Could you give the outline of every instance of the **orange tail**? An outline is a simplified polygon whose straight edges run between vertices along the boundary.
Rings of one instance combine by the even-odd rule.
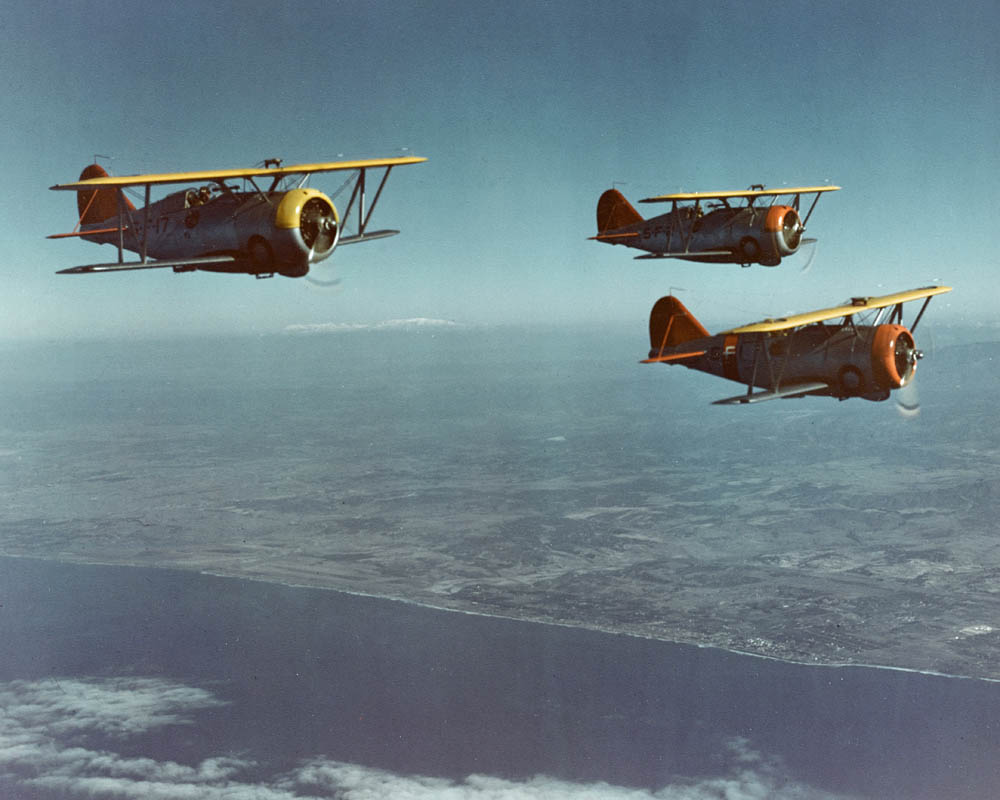
[[[92,190],[81,190],[77,192],[78,208],[80,216],[79,224],[83,225],[102,222],[118,215],[118,202],[115,189],[109,188]],[[93,178],[107,177],[108,173],[98,164],[94,163],[87,166],[80,175],[80,181]],[[130,210],[135,210],[134,206],[126,196],[125,205]]]
[[[649,326],[651,349],[662,352],[666,348],[692,340],[709,337],[708,332],[676,297],[669,295],[659,299],[654,305],[650,314]]]
[[[625,198],[621,193],[614,189],[609,189],[603,193],[599,199],[597,207],[597,223],[598,233],[619,228],[645,220]]]

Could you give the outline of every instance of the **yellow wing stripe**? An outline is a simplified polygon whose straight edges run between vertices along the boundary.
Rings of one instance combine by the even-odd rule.
[[[668,194],[646,198],[639,201],[645,203],[696,200],[765,197],[774,197],[793,194],[814,193],[820,193],[840,190],[841,186],[826,186],[793,187],[771,190],[757,190],[706,192],[695,192]]]
[[[51,190],[77,190],[98,187],[124,187],[129,186],[180,183],[192,183],[208,181],[237,179],[262,176],[279,177],[284,175],[397,166],[425,162],[426,158],[413,156],[304,164],[267,168],[212,170],[125,176],[108,176],[52,186]]]
[[[854,314],[945,293],[952,291],[952,287],[937,286],[912,290],[879,297],[857,298],[850,304],[805,313],[784,318],[770,319],[724,331],[725,334],[759,333],[781,331],[840,317],[850,316]]]

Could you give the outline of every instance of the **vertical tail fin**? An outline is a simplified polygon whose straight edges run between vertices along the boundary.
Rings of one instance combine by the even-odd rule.
[[[609,189],[603,193],[599,199],[597,207],[597,223],[598,233],[619,228],[644,221],[644,219],[617,189]]]
[[[77,192],[78,209],[80,216],[79,224],[83,225],[102,222],[118,215],[118,202],[116,194],[117,190],[110,188],[82,190]],[[107,177],[108,173],[98,164],[94,163],[85,167],[80,176],[79,180],[85,180],[93,178]],[[130,210],[135,210],[134,205],[125,197],[125,205]]]
[[[665,348],[671,347],[691,340],[710,337],[708,332],[676,297],[669,295],[659,299],[654,305],[650,314],[649,326],[651,351],[661,354]]]

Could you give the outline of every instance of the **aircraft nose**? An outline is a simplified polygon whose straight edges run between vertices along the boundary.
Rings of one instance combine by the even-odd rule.
[[[797,248],[801,240],[802,233],[804,229],[798,214],[794,209],[789,209],[785,214],[783,226],[783,236],[788,247],[793,250]]]
[[[302,209],[300,220],[300,229],[303,240],[316,254],[324,254],[334,246],[336,240],[337,222],[332,205],[323,197],[313,197],[306,202]]]

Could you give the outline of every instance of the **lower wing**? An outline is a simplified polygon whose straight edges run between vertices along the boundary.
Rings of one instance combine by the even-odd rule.
[[[671,258],[681,258],[681,259],[694,257],[717,256],[733,256],[733,250],[712,250],[666,253],[650,253],[634,257],[637,260]]]
[[[761,402],[777,398],[801,396],[814,392],[829,389],[829,384],[822,382],[806,382],[787,385],[775,390],[769,390],[750,394],[744,393],[736,396],[715,401],[713,404],[744,404]]]
[[[185,268],[196,269],[203,266],[235,263],[235,257],[224,255],[179,259],[167,259],[132,262],[97,264],[79,266],[57,271],[57,274],[82,274],[164,268]]]
[[[356,235],[346,236],[341,236],[338,240],[338,246],[385,238],[399,234],[399,230],[378,230]]]

